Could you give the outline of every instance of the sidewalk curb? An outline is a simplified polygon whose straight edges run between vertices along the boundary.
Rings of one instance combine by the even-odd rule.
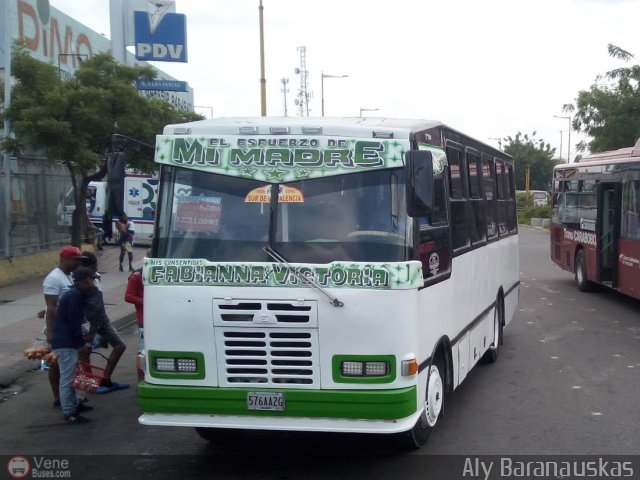
[[[5,388],[16,382],[22,376],[31,371],[39,369],[40,361],[38,360],[29,360],[23,357],[19,357],[12,363],[0,368],[0,388]],[[135,312],[131,312],[118,319],[111,322],[114,328],[119,331],[135,323],[136,319]]]

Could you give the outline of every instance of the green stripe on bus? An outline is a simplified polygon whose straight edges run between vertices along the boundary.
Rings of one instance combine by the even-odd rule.
[[[342,418],[347,419],[392,420],[404,418],[414,413],[417,409],[416,386],[399,389],[377,390],[314,390],[223,388],[214,387],[153,385],[142,381],[138,386],[138,401],[140,409],[146,413],[162,413],[270,416]],[[247,410],[247,392],[281,392],[285,394],[286,408],[285,412]]]

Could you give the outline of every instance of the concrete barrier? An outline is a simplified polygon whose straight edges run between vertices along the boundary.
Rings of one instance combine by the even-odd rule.
[[[542,218],[531,218],[531,226],[540,227],[542,226]]]

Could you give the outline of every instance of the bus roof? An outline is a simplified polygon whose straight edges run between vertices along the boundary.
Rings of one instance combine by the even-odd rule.
[[[634,157],[640,157],[640,140],[639,138],[635,145],[636,146],[590,154],[580,159],[577,163],[598,162],[613,160],[624,160],[631,159]],[[639,158],[633,161],[640,160]]]
[[[241,134],[270,135],[274,134],[270,129],[279,128],[289,128],[288,135],[322,134],[321,135],[352,137],[371,137],[374,132],[393,132],[393,138],[402,139],[408,139],[411,133],[436,127],[443,126],[442,122],[430,120],[393,119],[377,117],[356,117],[342,118],[320,117],[230,117],[204,120],[180,124],[166,125],[163,132],[165,135],[184,134],[183,129],[188,128],[191,135],[204,135],[219,134],[236,135]],[[248,132],[249,128],[255,128],[255,132]],[[244,132],[240,132],[240,128],[245,128]],[[302,128],[308,131],[303,132]]]

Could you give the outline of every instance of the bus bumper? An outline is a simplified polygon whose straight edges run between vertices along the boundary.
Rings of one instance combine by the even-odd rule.
[[[139,418],[139,423],[147,425],[276,430],[369,433],[395,433],[411,429],[421,413],[417,408],[416,387],[382,390],[316,390],[223,388],[155,385],[142,381],[138,386],[139,406],[144,413]],[[257,391],[283,392],[286,399],[285,411],[257,411],[247,409],[247,393]]]
[[[416,423],[421,412],[416,413],[403,419],[382,421],[378,420],[355,420],[326,418],[284,417],[230,416],[197,414],[174,414],[144,413],[138,419],[140,424],[154,426],[189,427],[222,428],[258,430],[294,431],[317,432],[354,433],[379,434],[390,434],[404,432],[411,429]]]

